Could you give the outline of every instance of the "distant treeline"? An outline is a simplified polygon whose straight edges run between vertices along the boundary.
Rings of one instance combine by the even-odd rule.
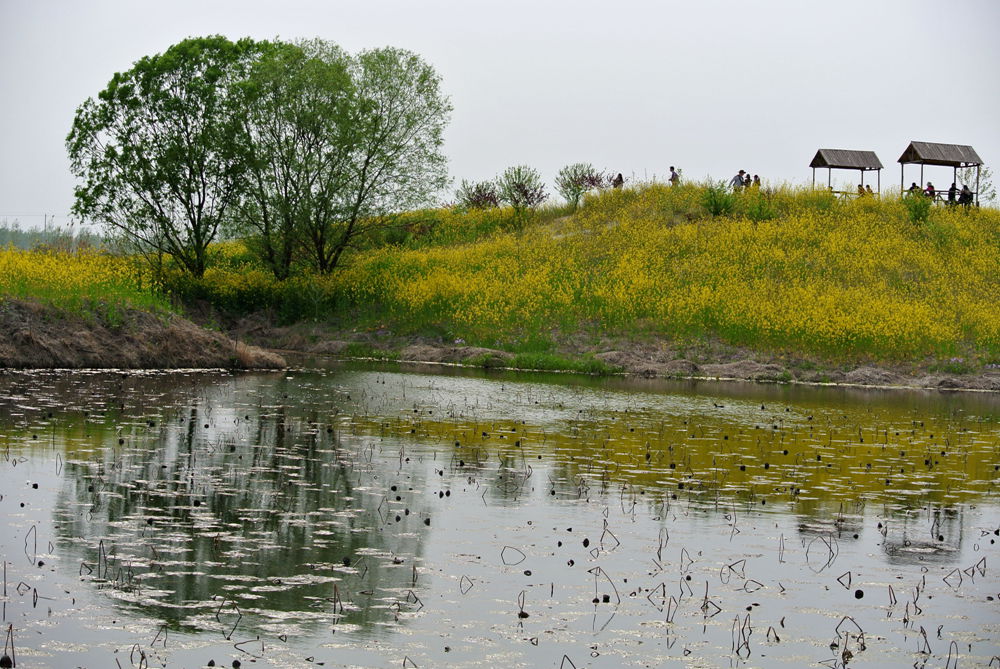
[[[43,229],[22,229],[17,221],[11,222],[0,219],[0,248],[12,246],[16,248],[27,250],[46,248],[62,250],[74,250],[82,248],[90,248],[103,247],[105,242],[103,236],[84,229],[65,228],[60,226],[50,227]]]

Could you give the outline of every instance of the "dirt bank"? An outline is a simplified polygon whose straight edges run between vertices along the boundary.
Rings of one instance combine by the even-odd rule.
[[[171,314],[158,314],[132,309],[118,310],[108,314],[75,315],[33,302],[5,299],[0,301],[0,368],[124,368],[143,369],[166,368],[284,368],[286,362],[277,354],[235,341],[220,333],[207,330],[182,317]]]
[[[276,369],[286,367],[285,360],[272,349],[348,357],[387,357],[395,360],[500,367],[513,366],[514,353],[429,337],[400,336],[384,328],[370,331],[330,325],[302,323],[280,328],[259,316],[225,324],[230,337],[176,315],[127,310],[84,318],[30,301],[0,300],[0,368],[199,368]],[[675,342],[656,337],[626,338],[575,335],[555,338],[554,354],[570,360],[592,357],[631,375],[653,378],[691,378],[730,379],[765,382],[825,383],[864,386],[1000,391],[1000,368],[991,365],[962,374],[943,372],[939,360],[889,364],[868,361],[836,362],[752,350],[713,342]],[[218,323],[217,314],[194,316],[205,323]]]
[[[712,342],[676,342],[654,337],[632,339],[601,337],[568,336],[556,339],[554,354],[571,359],[592,356],[628,374],[650,378],[692,378],[731,379],[766,382],[824,383],[863,386],[925,388],[956,390],[1000,391],[1000,368],[986,367],[959,374],[942,371],[940,361],[930,360],[891,364],[868,361],[836,362],[777,353],[769,353]],[[399,336],[386,329],[363,331],[317,324],[299,324],[288,327],[275,327],[257,316],[232,324],[231,330],[239,339],[276,349],[350,357],[364,351],[398,360],[460,364],[475,360],[475,364],[502,367],[514,358],[513,354],[500,350],[469,346],[463,343],[432,338]]]

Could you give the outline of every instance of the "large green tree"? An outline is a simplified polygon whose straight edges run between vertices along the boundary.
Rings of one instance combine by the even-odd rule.
[[[341,187],[325,204],[336,217],[335,225],[321,225],[318,216],[308,231],[306,249],[312,262],[320,272],[330,272],[340,264],[344,253],[358,237],[376,226],[384,226],[392,213],[425,205],[448,184],[446,158],[441,152],[443,133],[451,111],[450,102],[440,89],[440,78],[431,66],[409,51],[387,47],[363,52],[351,59],[350,71],[353,87],[353,102],[350,117],[352,145],[339,183]]]
[[[236,219],[236,231],[249,235],[246,240],[279,279],[286,278],[290,273],[297,251],[315,236],[331,229],[343,216],[338,201],[348,184],[350,158],[356,142],[353,118],[355,101],[349,71],[349,58],[341,49],[327,42],[316,40],[295,44],[282,44],[263,57],[255,66],[249,78],[240,84],[240,94],[244,113],[240,116],[240,144],[247,167]]]
[[[116,74],[101,94],[84,102],[78,109],[66,143],[73,170],[83,183],[76,188],[75,214],[106,224],[143,252],[164,252],[197,277],[206,270],[206,251],[240,194],[243,165],[238,158],[237,142],[239,111],[234,84],[245,79],[251,68],[272,45],[247,39],[234,42],[220,36],[187,39],[156,55],[142,58],[128,71]]]
[[[295,43],[231,41],[219,36],[188,39],[155,56],[141,59],[128,72],[116,74],[105,90],[79,107],[67,144],[74,172],[82,181],[76,192],[75,213],[104,223],[144,252],[167,253],[196,277],[206,270],[206,251],[224,223],[244,237],[279,279],[289,276],[297,257],[326,274],[341,264],[344,253],[359,236],[390,221],[393,213],[427,204],[448,184],[442,136],[451,108],[433,68],[409,51],[385,47],[350,56],[323,39]]]

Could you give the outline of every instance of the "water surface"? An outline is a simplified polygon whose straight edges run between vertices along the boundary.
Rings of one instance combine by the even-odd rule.
[[[30,667],[231,666],[411,667],[852,666],[987,666],[1000,651],[999,536],[1000,400],[995,395],[584,379],[327,365],[311,360],[305,368],[278,374],[83,372],[9,373],[0,377],[0,556],[4,562],[3,621],[13,638],[18,661]]]

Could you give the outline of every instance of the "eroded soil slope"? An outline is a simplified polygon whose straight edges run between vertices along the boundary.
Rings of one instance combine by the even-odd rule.
[[[109,314],[81,316],[29,301],[5,299],[0,302],[0,368],[132,368],[139,369],[170,368],[283,368],[286,362],[277,354],[238,342],[218,332],[210,331],[176,314],[158,314],[132,309],[117,310]]]

